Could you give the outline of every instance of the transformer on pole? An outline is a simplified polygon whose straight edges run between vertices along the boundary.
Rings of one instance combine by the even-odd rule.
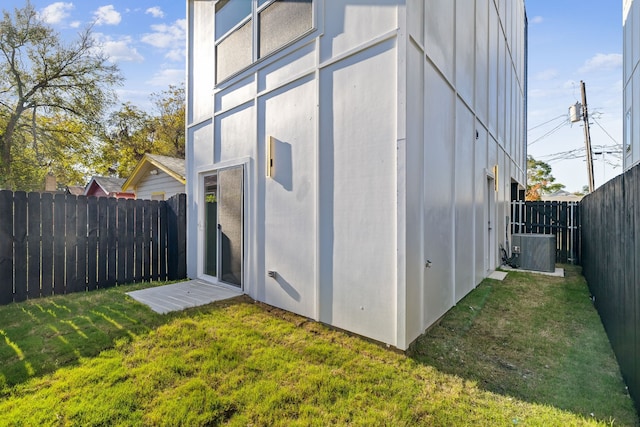
[[[588,177],[588,183],[589,193],[594,191],[593,160],[593,153],[591,147],[591,143],[589,122],[586,95],[586,88],[585,84],[582,80],[580,83],[581,87],[582,103],[578,102],[569,107],[569,118],[571,123],[575,123],[582,120],[584,123],[584,131]]]

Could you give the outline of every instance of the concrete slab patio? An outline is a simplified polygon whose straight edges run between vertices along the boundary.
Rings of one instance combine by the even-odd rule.
[[[228,299],[242,295],[242,291],[232,289],[198,280],[191,280],[183,282],[150,288],[129,292],[127,294],[137,301],[149,306],[154,311],[162,314],[174,311],[178,311],[193,307],[204,305],[217,301]]]

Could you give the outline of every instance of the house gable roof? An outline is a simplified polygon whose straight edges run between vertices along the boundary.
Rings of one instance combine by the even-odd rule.
[[[101,188],[103,192],[107,194],[119,193],[123,192],[122,186],[125,180],[121,178],[109,177],[97,176],[93,176],[91,180],[87,185],[84,192],[85,195],[88,195],[93,186],[97,186]]]
[[[161,170],[175,179],[182,184],[186,184],[186,176],[185,159],[146,153],[138,163],[128,179],[122,184],[122,191],[126,191],[130,188],[135,187],[143,178],[147,176],[147,171],[151,169],[156,168]]]

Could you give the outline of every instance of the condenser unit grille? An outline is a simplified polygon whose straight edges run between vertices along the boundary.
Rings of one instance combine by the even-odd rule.
[[[512,252],[516,259],[516,262],[521,269],[536,271],[551,272],[555,272],[556,254],[556,239],[554,235],[534,234],[514,234],[512,237]]]

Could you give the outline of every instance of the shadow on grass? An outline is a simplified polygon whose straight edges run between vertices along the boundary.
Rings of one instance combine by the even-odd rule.
[[[511,272],[504,281],[485,280],[475,290],[462,300],[435,326],[413,343],[407,354],[416,361],[474,382],[482,389],[533,403],[545,404],[590,418],[636,426],[639,421],[620,374],[619,368],[598,315],[591,303],[587,286],[578,266],[564,266],[565,278],[558,278],[535,274]]]
[[[116,288],[37,299],[0,306],[0,396],[8,393],[11,387],[61,368],[77,364],[81,358],[96,356],[102,351],[114,347],[118,341],[128,341],[138,336],[147,334],[152,330],[176,318],[190,315],[195,309],[161,315],[129,297],[124,293],[147,287],[162,285],[166,283],[126,285]]]

